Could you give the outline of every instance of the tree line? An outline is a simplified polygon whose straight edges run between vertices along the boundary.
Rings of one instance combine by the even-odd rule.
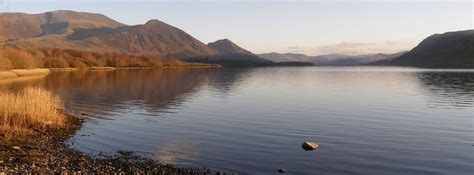
[[[163,67],[186,66],[204,66],[208,64],[186,62],[176,59],[161,58],[157,57],[132,55],[121,53],[98,53],[78,50],[70,49],[46,48],[41,48],[35,49],[27,47],[23,47],[14,45],[2,45],[0,48],[0,70],[19,69],[44,68],[77,68],[100,67],[115,67],[119,68],[130,67]]]

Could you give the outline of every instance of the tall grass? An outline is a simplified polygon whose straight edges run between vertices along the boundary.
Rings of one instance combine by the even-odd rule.
[[[44,131],[45,129],[50,127],[57,128],[65,127],[66,117],[62,114],[63,104],[59,97],[46,90],[36,87],[30,87],[16,93],[8,92],[0,92],[0,133],[6,138],[17,135],[27,135],[32,133],[35,131]]]

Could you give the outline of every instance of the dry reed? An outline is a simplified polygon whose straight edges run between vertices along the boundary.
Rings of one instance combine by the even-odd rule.
[[[29,87],[18,93],[6,92],[0,92],[0,130],[4,137],[6,138],[17,135],[27,135],[35,131],[43,131],[47,128],[59,128],[64,127],[66,118],[62,113],[63,105],[59,97],[46,90],[36,87]]]

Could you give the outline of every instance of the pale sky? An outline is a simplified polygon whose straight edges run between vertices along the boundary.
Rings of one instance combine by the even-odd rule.
[[[9,1],[9,12],[38,13],[55,10],[73,10],[77,11],[101,13],[128,25],[142,24],[151,19],[158,19],[183,30],[205,43],[211,42],[219,39],[226,38],[255,53],[276,52],[292,52],[313,55],[337,53],[352,54],[360,54],[381,52],[386,53],[408,50],[415,46],[423,39],[431,34],[452,31],[473,29],[473,10],[474,6],[472,0],[272,0],[127,0],[2,0]]]

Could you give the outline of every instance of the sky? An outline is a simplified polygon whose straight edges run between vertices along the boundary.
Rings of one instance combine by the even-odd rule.
[[[56,10],[70,10],[99,13],[103,14],[123,23],[131,25],[142,24],[151,19],[158,19],[183,30],[205,43],[211,42],[219,39],[227,38],[246,49],[256,53],[278,52],[283,53],[289,52],[313,55],[331,54],[335,53],[346,54],[392,53],[411,49],[425,38],[433,34],[462,30],[473,29],[473,0],[133,0],[5,0],[0,0],[8,3],[8,12],[39,13]]]

